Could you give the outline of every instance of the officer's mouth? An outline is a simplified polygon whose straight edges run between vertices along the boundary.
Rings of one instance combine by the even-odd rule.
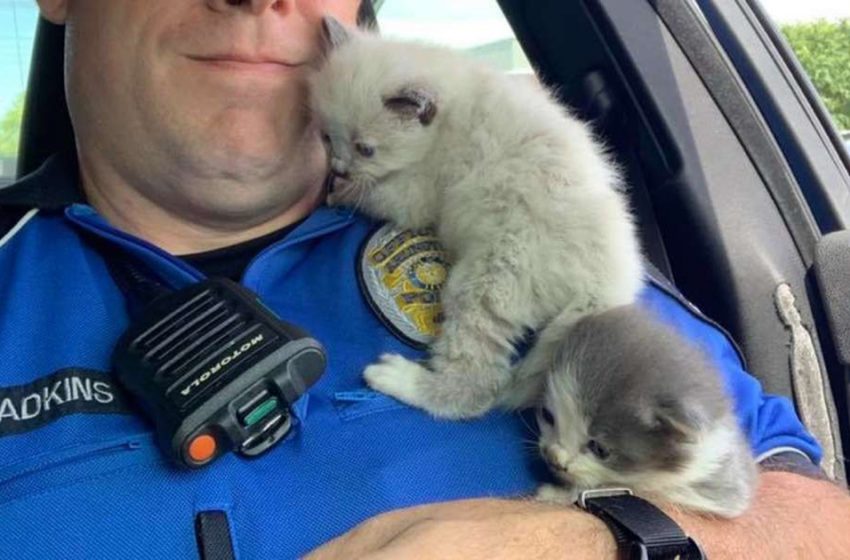
[[[268,56],[251,55],[238,53],[219,53],[221,54],[198,55],[186,55],[189,59],[201,64],[210,69],[274,73],[289,71],[302,67],[305,63],[296,63]]]

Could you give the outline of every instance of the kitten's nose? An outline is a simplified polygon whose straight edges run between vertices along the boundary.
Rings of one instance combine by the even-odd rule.
[[[347,165],[341,159],[337,158],[331,158],[331,169],[334,175],[344,178],[348,178],[348,172]]]

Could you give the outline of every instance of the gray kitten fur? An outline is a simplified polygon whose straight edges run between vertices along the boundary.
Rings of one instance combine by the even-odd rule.
[[[549,355],[548,331],[557,332],[586,314],[633,302],[643,282],[641,253],[617,169],[585,124],[573,117],[540,85],[503,74],[448,48],[385,39],[352,30],[326,18],[326,58],[310,81],[311,107],[324,134],[332,170],[337,176],[330,203],[357,207],[365,213],[411,230],[433,225],[453,264],[441,296],[446,317],[427,366],[388,354],[363,373],[370,386],[440,417],[464,418],[482,415],[498,404],[520,407],[527,398],[506,398],[505,388],[531,374],[519,387],[541,387],[535,375]],[[513,346],[527,330],[541,331],[541,343],[520,368],[511,368]]]
[[[619,307],[578,321],[555,355],[538,416],[540,453],[567,488],[561,492],[550,487],[540,490],[542,499],[573,501],[579,491],[600,486],[628,486],[637,493],[728,518],[740,514],[749,506],[756,484],[756,463],[735,417],[718,372],[700,349],[637,305]],[[602,448],[604,459],[591,450]]]

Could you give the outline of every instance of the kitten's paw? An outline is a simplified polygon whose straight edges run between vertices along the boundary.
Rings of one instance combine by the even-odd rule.
[[[574,488],[567,488],[550,484],[543,484],[538,489],[535,495],[535,499],[539,501],[561,505],[572,505],[577,501],[579,492]]]
[[[377,391],[387,394],[411,405],[420,406],[419,399],[419,379],[423,376],[431,373],[422,365],[395,354],[385,354],[380,357],[380,361],[367,367],[364,372],[364,377],[369,386]]]

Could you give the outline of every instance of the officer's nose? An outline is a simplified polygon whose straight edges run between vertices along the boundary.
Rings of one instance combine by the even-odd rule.
[[[276,11],[285,11],[291,1],[283,0],[207,0],[207,5],[212,9],[220,12],[237,9],[249,12],[258,15],[270,9]]]

